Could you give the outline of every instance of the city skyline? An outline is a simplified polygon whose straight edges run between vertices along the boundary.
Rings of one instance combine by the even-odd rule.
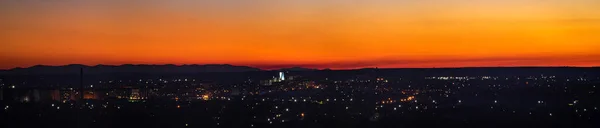
[[[214,0],[200,1],[120,1],[113,0],[93,1],[61,1],[0,1],[0,14],[5,20],[0,21],[0,69],[41,65],[56,65],[79,64],[91,65],[152,64],[228,64],[270,69],[297,67],[324,69],[351,69],[377,67],[386,68],[480,67],[551,66],[564,66],[585,67],[600,66],[600,35],[600,2],[592,0],[562,1],[558,0],[538,1],[534,0],[478,1],[459,0],[450,2],[441,0],[427,1],[415,1],[411,0],[395,1],[378,0],[372,1],[250,1],[234,0],[218,1]]]

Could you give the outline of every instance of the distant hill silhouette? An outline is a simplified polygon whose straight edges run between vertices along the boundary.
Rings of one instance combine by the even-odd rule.
[[[194,73],[217,72],[238,72],[259,71],[263,71],[260,69],[251,67],[243,66],[237,66],[225,64],[192,65],[183,65],[179,66],[175,65],[137,65],[127,64],[118,66],[110,65],[102,65],[90,66],[75,64],[59,66],[50,66],[40,65],[34,66],[27,68],[15,68],[13,69],[0,71],[0,74],[27,75],[59,74],[78,74],[82,68],[86,74],[102,74],[125,73],[147,73],[151,74],[172,73]]]
[[[79,74],[80,69],[84,69],[84,74],[161,74],[179,74],[202,73],[252,72],[261,71],[287,71],[304,72],[319,71],[314,73],[322,73],[327,74],[331,72],[347,74],[359,73],[370,73],[387,74],[409,76],[438,76],[451,75],[455,76],[488,75],[501,75],[505,76],[522,75],[538,75],[542,74],[551,75],[571,75],[575,74],[579,75],[600,76],[600,67],[475,67],[453,68],[371,68],[340,70],[336,70],[326,69],[322,70],[299,67],[284,68],[276,70],[262,70],[258,68],[243,66],[237,66],[226,64],[189,65],[174,65],[170,64],[164,65],[139,65],[127,64],[115,66],[116,65],[103,65],[89,66],[77,64],[60,66],[51,66],[39,65],[26,68],[16,68],[8,70],[0,70],[0,75],[66,75]]]
[[[299,67],[293,67],[289,68],[283,68],[276,71],[316,71],[319,69],[314,69]]]

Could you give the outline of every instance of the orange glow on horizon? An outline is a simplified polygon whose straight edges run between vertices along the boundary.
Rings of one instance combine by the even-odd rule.
[[[46,65],[84,64],[89,65],[106,64],[111,65],[134,64],[228,64],[250,66],[265,69],[272,69],[298,66],[312,68],[350,69],[371,67],[392,68],[466,67],[525,66],[579,66],[583,67],[600,66],[600,11],[597,7],[600,3],[587,0],[574,0],[570,1],[550,0],[542,2],[533,0],[507,0],[502,2],[457,0],[452,2],[443,0],[394,2],[381,0],[344,2],[311,0],[303,1],[257,1],[251,2],[236,0],[225,2],[216,0],[196,1],[141,1],[94,0],[90,1],[21,2],[0,1],[0,48],[0,70],[41,64]],[[137,6],[126,6],[133,3]]]

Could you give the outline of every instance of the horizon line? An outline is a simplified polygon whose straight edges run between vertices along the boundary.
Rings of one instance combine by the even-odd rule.
[[[89,67],[104,66],[123,66],[127,65],[140,66],[164,66],[168,65],[181,66],[194,66],[217,65],[221,65],[240,66],[261,69],[259,70],[270,71],[279,70],[289,68],[302,68],[320,70],[350,70],[373,69],[449,69],[472,68],[600,68],[600,65],[596,66],[567,66],[569,65],[561,66],[528,66],[524,65],[520,66],[461,66],[457,66],[455,67],[451,66],[429,67],[389,67],[381,68],[376,66],[370,67],[346,68],[310,68],[299,66],[292,66],[272,69],[260,68],[256,66],[243,65],[225,64],[220,64],[216,63],[214,64],[117,64],[119,65],[103,64],[90,65],[84,64],[73,64],[53,65],[49,65],[39,64],[27,67],[17,67],[5,69],[0,69],[0,71],[8,71],[18,69],[25,69],[40,66],[57,67],[75,65],[80,65]]]

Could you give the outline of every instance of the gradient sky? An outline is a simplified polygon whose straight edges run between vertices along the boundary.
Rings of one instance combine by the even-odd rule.
[[[595,0],[0,0],[0,69],[8,69],[16,67],[27,67],[39,64],[47,65],[84,64],[88,65],[107,64],[229,64],[253,66],[266,69],[297,66],[340,69],[374,67],[470,67],[493,66],[600,66],[600,0]]]

